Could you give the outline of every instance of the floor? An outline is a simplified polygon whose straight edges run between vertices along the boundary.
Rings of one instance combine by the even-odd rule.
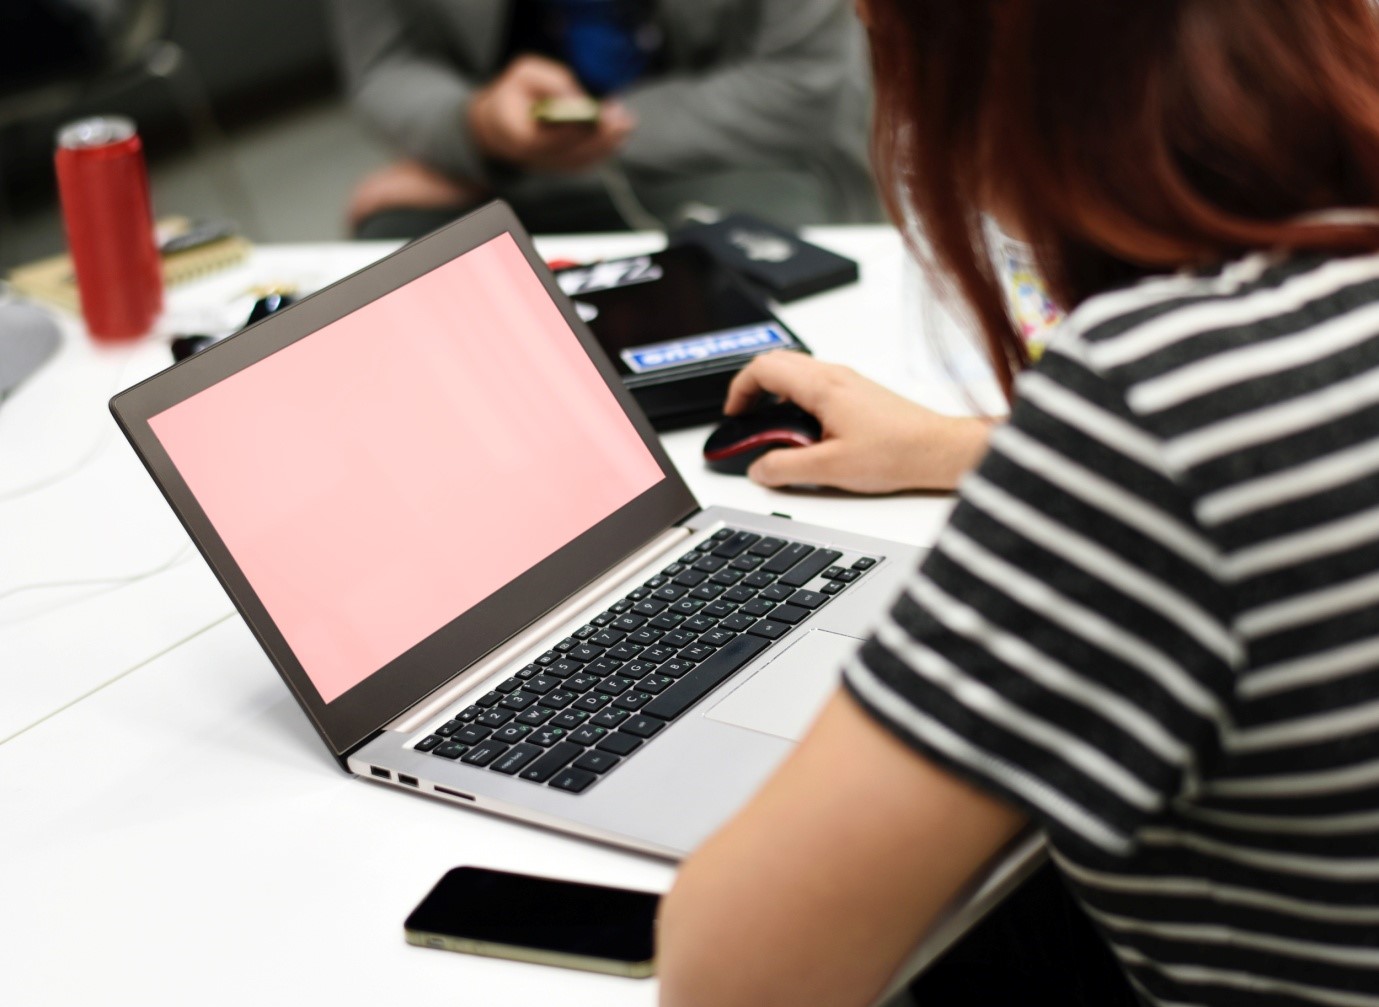
[[[149,165],[155,216],[230,217],[251,240],[264,243],[338,239],[345,237],[343,207],[355,178],[386,160],[387,149],[365,131],[338,100],[322,100],[250,126],[236,128],[222,139]],[[0,261],[12,265],[62,251],[64,244],[60,214],[55,204],[12,207],[14,219],[6,222],[0,235]]]

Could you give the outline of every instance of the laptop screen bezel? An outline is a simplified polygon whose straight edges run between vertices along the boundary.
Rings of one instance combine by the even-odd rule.
[[[698,509],[698,503],[669,458],[656,433],[597,340],[553,278],[515,214],[502,202],[495,202],[427,236],[115,396],[109,403],[113,416],[270,659],[338,761],[377,733],[381,728],[565,600],[602,573]],[[510,234],[664,474],[661,481],[331,702],[324,701],[150,426],[151,418],[475,248],[503,235]]]

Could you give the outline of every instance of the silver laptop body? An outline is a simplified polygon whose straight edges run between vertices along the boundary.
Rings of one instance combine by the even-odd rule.
[[[698,506],[597,342],[546,270],[512,212],[499,202],[483,209],[116,396],[110,405],[118,423],[340,765],[366,778],[483,811],[674,859],[690,851],[740,807],[787,754],[837,685],[839,669],[921,557],[916,547],[763,515]],[[306,351],[326,361],[349,345],[338,324],[427,284],[444,302],[451,288],[434,282],[443,269],[496,242],[511,248],[503,262],[545,317],[558,318],[574,370],[591,366],[590,409],[605,408],[656,474],[650,485],[476,602],[386,656],[346,688],[323,690],[290,619],[311,621],[313,599],[300,591],[281,603],[260,567],[281,558],[253,536],[290,545],[318,531],[314,522],[284,533],[236,511],[303,492],[320,513],[333,507],[309,460],[298,470],[255,460],[254,451],[278,452],[275,409],[289,416],[296,397],[350,409],[360,394],[316,384],[368,378],[355,364],[327,380],[330,368],[283,370]],[[572,647],[587,660],[613,619],[696,564],[715,570],[748,555],[764,568],[779,540],[812,557],[790,571],[789,621],[743,628],[721,650],[752,655],[719,682],[722,661],[676,634],[676,646],[677,676],[638,677],[656,692],[604,692],[585,720],[621,702],[643,728],[678,704],[684,711],[616,755],[585,735],[579,744],[601,754],[536,779],[498,768],[519,744],[550,750],[575,743],[568,723],[558,741],[527,709],[549,710],[552,720],[571,707],[541,704],[567,693]],[[445,305],[444,339],[477,354],[520,332],[470,331],[493,284],[485,280]],[[406,440],[433,437],[439,447],[484,435],[483,423],[464,428],[408,430]],[[528,740],[490,744],[480,765],[464,759],[527,713]],[[490,710],[504,711],[495,722],[469,735],[461,756],[450,740]],[[570,505],[569,495],[557,488],[532,495],[555,516]],[[244,391],[245,382],[275,368],[287,375]],[[326,445],[322,472],[352,442]],[[543,670],[560,660],[566,676],[553,684]],[[390,334],[365,332],[371,353]],[[525,376],[512,376],[519,408]],[[541,676],[540,696],[527,686]],[[406,525],[405,511],[389,519]],[[337,544],[348,555],[349,535]]]

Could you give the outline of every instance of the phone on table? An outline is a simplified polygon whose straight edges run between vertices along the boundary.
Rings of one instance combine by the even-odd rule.
[[[638,978],[654,974],[655,918],[659,900],[658,894],[473,867],[458,867],[448,871],[408,917],[403,927],[409,944]]]
[[[533,103],[531,112],[534,119],[542,124],[557,125],[571,124],[580,125],[595,125],[600,117],[601,107],[599,101],[588,96],[560,96],[540,99]]]

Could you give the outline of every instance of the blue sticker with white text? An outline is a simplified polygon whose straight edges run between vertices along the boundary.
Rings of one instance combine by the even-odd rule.
[[[753,355],[770,349],[792,347],[795,342],[772,325],[757,325],[717,332],[685,339],[631,348],[621,352],[621,358],[633,373],[641,374],[688,364],[700,363],[738,355]]]

